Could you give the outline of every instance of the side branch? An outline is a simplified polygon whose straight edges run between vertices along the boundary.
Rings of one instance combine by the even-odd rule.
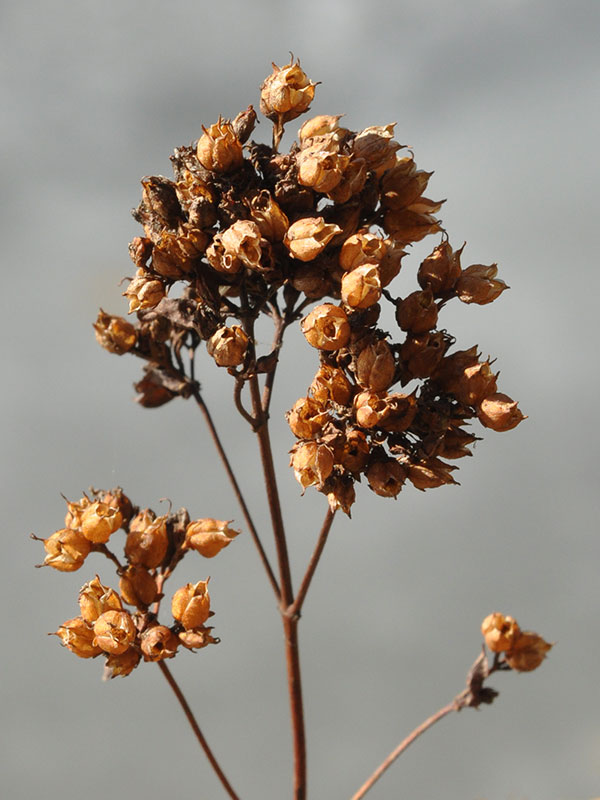
[[[182,692],[169,669],[164,661],[158,661],[158,665],[171,688],[175,694],[199,743],[204,751],[210,763],[231,800],[239,800],[239,796],[234,791],[219,765],[206,740]]]
[[[336,512],[330,508],[328,508],[316,545],[308,565],[307,569],[293,603],[288,607],[287,612],[290,616],[295,617],[300,615],[302,606],[309,588],[311,582],[326,543]]]

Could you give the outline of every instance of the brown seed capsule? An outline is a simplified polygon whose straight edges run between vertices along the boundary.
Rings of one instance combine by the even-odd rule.
[[[377,425],[384,430],[390,432],[401,432],[407,430],[413,422],[417,412],[417,402],[414,394],[392,393],[387,395],[385,402],[385,410],[383,416]]]
[[[522,631],[516,638],[513,645],[505,654],[505,660],[510,667],[518,671],[531,671],[539,667],[545,658],[547,653],[553,646],[536,633],[531,631]]]
[[[91,500],[85,495],[76,503],[65,499],[67,504],[67,512],[65,516],[65,527],[76,529],[80,529],[81,525],[81,517],[84,510],[91,504]]]
[[[133,514],[133,506],[130,499],[125,495],[121,487],[117,487],[109,491],[100,493],[99,498],[102,502],[118,510],[121,514],[124,523],[130,522]]]
[[[386,460],[378,460],[372,463],[366,471],[366,475],[369,486],[377,495],[384,497],[396,497],[401,490],[406,478],[406,469],[395,459],[391,458]]]
[[[387,392],[376,392],[369,390],[361,392],[355,396],[353,406],[355,419],[358,425],[365,428],[372,428],[377,426],[384,418],[387,411]]]
[[[171,608],[174,619],[181,623],[186,630],[202,627],[209,617],[210,609],[210,598],[207,590],[208,580],[200,581],[194,584],[189,583],[177,590],[172,599],[172,604]]]
[[[111,535],[119,529],[123,523],[123,519],[120,511],[114,507],[102,502],[96,501],[89,506],[83,511],[81,519],[81,531],[88,540],[94,543],[104,543],[108,541]]]
[[[421,262],[417,276],[419,284],[423,289],[429,288],[436,297],[443,296],[452,290],[461,274],[460,258],[465,246],[464,244],[459,250],[454,251],[448,242],[444,241],[439,245]]]
[[[478,410],[478,418],[482,425],[498,432],[502,432],[510,430],[517,426],[521,421],[527,418],[518,408],[518,404],[508,396],[502,393],[494,393],[486,397],[481,403]]]
[[[290,411],[285,415],[293,434],[297,437],[303,439],[311,439],[317,436],[321,432],[323,428],[332,418],[322,405],[312,398],[308,397],[304,397],[298,399]]]
[[[332,451],[327,445],[311,441],[298,444],[293,449],[290,463],[294,470],[295,477],[304,489],[312,484],[321,487],[326,479],[331,475],[334,464],[334,459]]]
[[[490,363],[486,361],[465,368],[462,373],[453,380],[446,382],[446,390],[452,394],[462,403],[466,405],[476,406],[489,396],[495,393],[497,387],[496,383],[497,375],[490,370]]]
[[[465,431],[460,428],[450,428],[444,435],[439,446],[438,455],[442,458],[458,459],[467,456],[471,456],[472,453],[467,446],[478,440],[478,437]]]
[[[140,662],[141,656],[137,649],[131,647],[121,654],[110,654],[106,657],[104,678],[111,679],[119,676],[124,677],[130,674]]]
[[[247,220],[238,220],[220,234],[220,240],[226,253],[230,254],[246,266],[252,269],[260,268],[261,264],[261,234],[258,225],[254,222]]]
[[[301,68],[299,60],[294,63],[293,59],[281,68],[273,63],[273,73],[266,78],[261,87],[260,111],[268,118],[275,121],[287,122],[299,116],[308,109],[314,97],[315,88],[316,84],[311,83],[308,77]]]
[[[409,207],[417,201],[425,190],[430,178],[433,173],[417,170],[413,157],[406,157],[397,160],[395,165],[383,176],[381,187],[382,191],[382,204],[385,208],[394,209],[401,209]]]
[[[187,648],[191,650],[201,649],[210,644],[218,644],[220,640],[216,637],[213,637],[211,633],[212,628],[203,626],[198,628],[187,631],[186,630],[179,632],[178,637],[181,643]]]
[[[249,105],[246,109],[238,114],[232,122],[232,127],[237,137],[242,144],[246,142],[254,129],[257,119],[257,115],[252,105]]]
[[[95,635],[94,643],[108,653],[118,655],[126,651],[136,638],[137,632],[133,619],[127,611],[110,610],[105,612],[95,621],[93,630]]]
[[[115,591],[101,583],[98,574],[95,578],[85,584],[81,589],[79,595],[79,602],[82,618],[88,623],[94,623],[100,615],[109,610],[115,610],[119,611],[123,609],[121,599]]]
[[[509,288],[505,282],[496,278],[498,267],[494,264],[489,266],[479,265],[472,265],[463,270],[455,285],[457,295],[461,301],[467,304],[474,303],[480,305],[484,305],[493,301],[505,290]]]
[[[299,131],[298,135],[301,146],[305,145],[309,139],[316,137],[325,135],[339,130],[338,122],[343,115],[318,115],[304,122]]]
[[[207,342],[207,351],[214,359],[217,365],[223,367],[231,367],[240,365],[244,362],[249,342],[248,337],[240,326],[235,325],[230,327],[225,326],[219,329]]]
[[[162,282],[149,273],[142,269],[138,269],[134,278],[130,283],[123,295],[129,299],[129,308],[128,313],[149,308],[154,308],[166,295],[166,291]]]
[[[363,229],[354,234],[346,239],[340,251],[339,258],[339,264],[344,271],[350,271],[363,264],[368,263],[374,263],[379,264],[387,252],[388,246],[385,240],[378,236]]]
[[[316,348],[327,351],[336,351],[348,344],[351,331],[347,316],[343,308],[327,303],[318,306],[306,317],[302,321],[301,325],[303,333],[310,345]]]
[[[385,213],[384,218],[383,226],[386,232],[392,235],[397,242],[405,244],[422,240],[425,236],[441,231],[440,222],[430,213],[406,209],[401,210],[390,210]]]
[[[349,156],[343,155],[338,152],[335,140],[325,141],[325,137],[320,137],[315,143],[305,148],[297,155],[298,177],[299,184],[307,186],[320,193],[329,193],[339,184],[350,161]]]
[[[176,653],[179,643],[178,637],[167,627],[162,625],[155,625],[142,632],[140,639],[140,645],[144,660],[148,662],[155,662],[174,657]]]
[[[456,482],[449,473],[457,468],[450,465],[434,457],[417,462],[410,462],[407,466],[408,474],[408,478],[416,488],[422,491],[448,484],[456,484]]]
[[[385,171],[391,168],[396,163],[396,151],[402,146],[393,140],[395,123],[384,126],[372,126],[368,127],[356,135],[353,144],[353,151],[356,156],[365,160],[369,170],[374,171],[377,177],[381,177]]]
[[[197,158],[205,169],[219,174],[231,172],[240,168],[243,162],[243,155],[242,144],[238,138],[230,121],[219,118],[218,122],[212,125],[207,129],[203,127],[204,134],[200,137],[197,147]]]
[[[223,548],[227,547],[240,532],[229,527],[229,521],[204,518],[189,523],[186,529],[184,548],[195,550],[208,559],[217,555]]]
[[[209,236],[206,232],[187,225],[180,225],[176,232],[164,231],[156,243],[152,255],[152,269],[161,276],[173,280],[181,279],[193,269],[199,257],[203,255],[210,240]]]
[[[206,251],[206,258],[212,268],[221,273],[228,275],[236,275],[242,268],[242,260],[234,254],[226,250],[219,234],[217,234]]]
[[[357,267],[351,271],[344,274],[341,283],[341,298],[344,303],[354,309],[364,309],[377,303],[381,296],[381,283],[378,265],[368,263]]]
[[[486,646],[493,652],[503,652],[512,649],[516,640],[521,633],[520,628],[515,619],[510,616],[506,616],[498,612],[493,612],[484,619],[481,625],[481,631],[485,641]]]
[[[102,648],[95,644],[94,639],[95,634],[92,627],[85,622],[81,617],[76,617],[65,622],[59,627],[55,634],[60,638],[62,644],[80,658],[90,658],[95,657],[102,653]]]
[[[166,555],[169,541],[166,523],[166,516],[161,516],[143,527],[132,527],[133,521],[128,534],[125,546],[125,554],[130,563],[140,565],[150,569],[158,567],[163,561]]]
[[[312,261],[325,249],[327,245],[342,230],[337,224],[326,224],[323,217],[304,217],[293,223],[286,232],[283,243],[293,257],[303,262]]]
[[[46,553],[44,564],[60,571],[70,572],[79,569],[83,564],[91,549],[91,543],[79,530],[68,528],[57,531],[48,538],[43,540]]]
[[[134,384],[135,391],[140,395],[136,399],[137,403],[146,408],[156,408],[170,401],[177,395],[161,383],[151,374]]]
[[[351,400],[354,390],[352,385],[342,370],[323,363],[316,373],[309,390],[319,408],[325,408],[329,403],[333,403],[343,406],[348,406]],[[312,438],[312,434],[311,436],[300,438]]]
[[[345,168],[341,179],[334,189],[327,193],[327,196],[337,204],[342,205],[361,192],[364,187],[369,174],[367,164],[365,160],[352,155],[348,163]]]
[[[360,386],[376,392],[388,389],[394,381],[396,366],[393,354],[389,346],[385,340],[381,339],[370,343],[362,349],[356,360],[355,369],[356,379]]]
[[[402,330],[409,331],[414,334],[424,333],[435,328],[437,324],[438,316],[438,308],[436,304],[431,290],[427,289],[422,291],[416,291],[410,294],[403,300],[398,300],[396,311],[396,317],[398,324]]]
[[[362,431],[353,428],[349,428],[345,431],[343,447],[340,457],[340,464],[348,471],[356,475],[362,472],[368,460],[371,448],[366,436]]]
[[[340,509],[349,516],[351,508],[355,501],[356,497],[356,493],[354,487],[354,480],[348,476],[339,476],[335,475],[329,480],[327,486],[328,490],[327,497],[330,509],[333,511]]]
[[[278,242],[282,241],[289,227],[289,221],[286,215],[272,197],[268,190],[262,189],[252,196],[248,202],[250,212],[254,221],[258,226],[261,236],[271,242]]]
[[[131,564],[120,577],[119,587],[122,598],[126,603],[137,607],[143,609],[150,605],[156,599],[157,593],[157,588],[155,579],[146,568],[140,565]]]
[[[109,352],[114,354],[121,355],[129,351],[135,346],[137,338],[137,333],[134,326],[121,317],[110,315],[100,309],[96,323],[93,325],[98,343]]]
[[[131,259],[138,269],[144,269],[146,266],[148,261],[152,254],[153,246],[151,239],[137,236],[133,238],[128,248]]]
[[[400,357],[410,377],[427,377],[433,374],[443,358],[447,345],[442,332],[427,332],[422,334],[408,335],[400,350]]]

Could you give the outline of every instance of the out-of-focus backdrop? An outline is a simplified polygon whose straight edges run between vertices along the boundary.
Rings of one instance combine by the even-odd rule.
[[[598,248],[600,4],[535,0],[445,3],[440,0],[257,2],[26,1],[2,3],[0,22],[2,178],[2,522],[2,795],[6,798],[187,798],[217,800],[223,795],[156,666],[146,664],[128,678],[101,683],[101,663],[77,659],[46,634],[77,613],[77,589],[97,571],[105,582],[115,584],[108,563],[95,556],[76,574],[32,569],[44,556],[27,534],[48,535],[63,524],[62,492],[75,500],[88,485],[107,488],[120,483],[135,502],[159,509],[163,496],[197,516],[241,519],[198,412],[181,400],[151,412],[131,402],[142,363],[109,355],[96,345],[91,326],[99,307],[125,314],[120,278],[133,273],[126,245],[140,230],[128,212],[139,203],[141,176],[170,173],[171,150],[198,137],[204,125],[258,103],[259,83],[293,51],[318,87],[312,113],[343,113],[350,129],[397,121],[397,139],[414,147],[419,168],[435,171],[427,196],[448,199],[441,214],[455,246],[467,241],[464,264],[498,262],[501,276],[512,288],[491,306],[449,308],[443,321],[465,348],[477,342],[501,369],[500,388],[519,400],[529,419],[508,435],[489,432],[457,474],[462,485],[421,493],[407,486],[394,503],[360,489],[352,520],[337,520],[305,607],[301,633],[309,748],[310,798],[348,798],[404,734],[461,690],[467,669],[480,650],[480,620],[493,609],[509,613],[557,644],[537,673],[500,675],[491,683],[502,693],[492,707],[451,716],[417,743],[374,789],[369,797],[462,800],[589,800],[600,787],[600,614],[598,518]],[[281,631],[276,609],[248,535],[243,535],[214,562],[189,557],[180,570],[181,583],[210,575],[218,646],[170,662],[242,800],[280,800],[290,796],[291,757]],[[273,421],[281,483],[295,564],[305,564],[324,511],[324,498],[309,489],[303,499],[286,461],[292,438],[282,416],[310,382],[317,356],[295,331],[276,389]],[[202,356],[200,377],[261,529],[268,529],[254,443],[230,407],[231,381]],[[419,258],[408,258],[402,267],[412,289]],[[271,126],[263,119],[254,136],[267,142]],[[289,125],[288,145],[303,119]]]

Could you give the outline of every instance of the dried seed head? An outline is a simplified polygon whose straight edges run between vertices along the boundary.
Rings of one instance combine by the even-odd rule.
[[[291,462],[296,478],[304,490],[307,486],[314,485],[321,487],[325,481],[332,473],[334,464],[334,459],[332,451],[327,445],[311,441],[301,443],[293,448]]]
[[[510,667],[518,671],[531,671],[539,667],[545,658],[548,651],[552,648],[553,644],[547,642],[540,636],[536,633],[531,631],[522,631],[516,638],[513,645],[505,654],[505,660]]]
[[[220,640],[211,634],[212,628],[203,626],[196,629],[181,631],[178,635],[180,642],[187,648],[191,650],[201,649],[210,644],[217,644]]]
[[[94,623],[100,615],[109,610],[115,610],[119,611],[123,609],[121,599],[117,593],[112,589],[102,584],[97,574],[95,578],[85,584],[81,589],[79,595],[79,602],[82,618],[88,623]]]
[[[242,143],[238,138],[230,121],[219,118],[218,122],[212,125],[207,129],[203,127],[204,134],[200,138],[197,145],[197,158],[205,169],[220,174],[234,171],[242,167],[243,159]]]
[[[136,648],[131,647],[121,654],[110,654],[106,657],[104,678],[111,679],[119,676],[124,677],[130,674],[140,662],[141,656]]]
[[[81,518],[81,531],[88,540],[94,543],[104,543],[108,541],[111,535],[119,529],[123,523],[123,518],[119,509],[102,502],[96,501],[88,506],[83,512]]]
[[[144,660],[148,662],[155,662],[174,657],[176,653],[179,643],[178,637],[167,627],[162,625],[155,625],[143,631],[140,637],[140,645]]]
[[[436,297],[442,296],[452,291],[461,273],[460,259],[465,245],[455,252],[448,242],[444,241],[433,250],[431,254],[422,261],[417,274],[419,285],[424,289],[429,288]]]
[[[143,566],[149,569],[154,569],[162,563],[166,555],[169,541],[166,523],[166,516],[161,516],[146,524],[136,524],[139,515],[131,522],[125,546],[125,554],[130,563]]]
[[[338,122],[343,115],[318,115],[304,122],[300,129],[298,134],[301,146],[305,145],[309,139],[322,136],[339,130]]]
[[[135,346],[137,339],[137,333],[134,326],[121,317],[110,315],[100,309],[96,323],[93,325],[98,343],[109,352],[114,354],[121,355],[129,351]]]
[[[241,532],[229,527],[229,521],[204,518],[189,523],[186,529],[184,548],[194,550],[209,559],[215,556],[232,541]]]
[[[336,351],[348,344],[351,331],[347,316],[343,308],[327,303],[318,306],[306,317],[302,321],[301,325],[304,335],[311,346],[326,351]]]
[[[396,317],[398,324],[402,330],[409,331],[414,334],[424,333],[435,328],[437,324],[438,316],[438,309],[434,299],[433,294],[430,289],[420,291],[416,291],[410,294],[403,300],[398,301],[396,312]]]
[[[254,221],[258,226],[261,236],[271,242],[278,242],[282,241],[289,227],[289,219],[272,197],[268,190],[262,189],[252,196],[248,202],[250,212]]]
[[[244,362],[249,342],[248,337],[240,326],[235,325],[230,327],[225,326],[219,329],[207,342],[207,351],[214,359],[218,366],[227,367],[231,367],[240,365]]]
[[[157,593],[157,588],[155,579],[146,568],[138,564],[131,564],[120,577],[119,587],[122,598],[128,604],[133,605],[141,609],[145,609],[156,599]]]
[[[400,491],[406,479],[406,470],[395,458],[390,458],[385,460],[378,460],[373,462],[366,471],[366,475],[369,486],[377,495],[384,497],[396,497]]]
[[[515,619],[510,616],[506,616],[498,612],[494,612],[486,617],[481,624],[481,631],[485,641],[486,646],[493,652],[503,652],[511,649],[521,632],[520,628]]]
[[[302,439],[311,439],[318,435],[327,423],[331,421],[331,417],[321,404],[314,399],[309,397],[304,397],[297,400],[293,407],[286,415],[289,426],[295,436]]]
[[[417,489],[424,491],[431,488],[436,488],[443,485],[456,483],[450,473],[457,468],[448,464],[435,457],[431,457],[418,462],[410,462],[407,466],[408,473],[407,477]]]
[[[360,386],[376,392],[388,389],[394,381],[396,366],[394,357],[390,347],[385,340],[381,339],[370,343],[362,349],[356,360],[355,371],[356,379]]]
[[[335,140],[323,141],[326,137],[320,137],[315,143],[301,150],[297,157],[298,173],[298,182],[302,185],[307,186],[320,193],[327,193],[332,191],[340,182],[349,163],[350,157],[337,152]]]
[[[142,269],[138,269],[134,278],[130,283],[123,295],[129,299],[129,309],[128,313],[149,308],[154,308],[166,295],[166,291],[163,283],[151,274]]]
[[[527,418],[519,409],[517,401],[513,401],[510,397],[502,393],[494,393],[487,396],[481,403],[478,410],[478,416],[479,420],[484,427],[489,428],[498,432],[502,432],[510,430],[517,426],[521,421]]]
[[[92,627],[85,622],[81,617],[77,617],[64,622],[55,633],[60,639],[62,644],[80,658],[90,658],[95,657],[102,653],[102,648],[95,643],[94,638],[95,635]]]
[[[309,390],[313,397],[318,407],[322,409],[330,403],[342,406],[349,406],[354,390],[352,385],[342,370],[323,363],[316,373]],[[311,436],[300,438],[312,438],[312,433]]]
[[[341,298],[345,304],[354,309],[364,309],[377,303],[381,296],[381,281],[377,264],[367,263],[359,266],[343,275],[341,283]]]
[[[133,619],[127,611],[109,610],[98,617],[94,624],[94,643],[107,653],[118,655],[126,651],[136,638],[137,632]]]
[[[207,590],[208,580],[200,581],[194,584],[189,583],[177,590],[172,599],[172,604],[171,608],[174,619],[181,623],[186,630],[202,627],[210,615],[210,597]]]
[[[333,237],[342,232],[337,224],[327,224],[322,217],[304,217],[293,223],[286,232],[283,242],[293,258],[306,262],[311,261],[321,254]]]
[[[290,63],[280,68],[273,63],[273,73],[266,78],[261,87],[260,112],[273,121],[287,122],[299,116],[308,109],[314,97],[315,88],[316,84],[311,83],[308,77],[301,68],[298,60],[294,63],[292,58]]]
[[[457,295],[461,301],[468,304],[473,303],[480,305],[484,305],[493,301],[505,290],[509,288],[505,282],[496,278],[498,267],[494,264],[489,266],[479,265],[472,265],[463,270],[455,285]]]
[[[356,135],[353,144],[353,151],[356,156],[365,160],[369,170],[374,171],[377,177],[381,177],[385,171],[391,168],[396,163],[396,151],[402,146],[393,139],[395,123],[384,126],[369,126]]]
[[[208,248],[206,252],[206,257],[211,267],[217,271],[226,275],[235,275],[242,269],[242,261],[233,253],[226,250],[221,238],[221,234],[217,234]]]
[[[91,543],[79,530],[68,528],[57,531],[44,541],[44,548],[46,552],[44,564],[60,571],[70,572],[79,569],[83,564],[91,549]]]

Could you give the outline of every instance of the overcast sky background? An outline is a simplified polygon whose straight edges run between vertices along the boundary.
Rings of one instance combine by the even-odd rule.
[[[397,140],[413,146],[420,169],[435,170],[428,196],[448,199],[441,215],[454,245],[468,241],[463,263],[496,263],[511,289],[490,307],[448,309],[443,321],[464,348],[474,344],[497,358],[501,389],[519,400],[529,420],[509,434],[486,433],[473,458],[460,461],[459,486],[420,493],[407,486],[395,503],[360,488],[352,521],[337,519],[305,607],[301,633],[309,748],[310,800],[348,798],[401,738],[463,688],[465,673],[480,649],[479,622],[491,610],[508,612],[558,645],[538,672],[492,680],[501,695],[492,707],[453,715],[415,745],[368,796],[374,800],[402,797],[414,800],[589,800],[600,795],[600,593],[598,587],[598,248],[600,3],[575,1],[401,2],[214,2],[26,2],[0,4],[2,230],[2,483],[4,494],[2,728],[0,785],[5,798],[121,797],[219,800],[223,795],[157,668],[147,663],[125,679],[102,684],[100,660],[78,660],[46,634],[77,613],[77,591],[96,572],[114,586],[114,576],[98,556],[73,575],[32,568],[44,556],[28,532],[47,536],[63,524],[62,492],[75,500],[87,486],[122,486],[137,504],[158,508],[162,496],[200,516],[241,519],[196,409],[180,400],[151,412],[131,402],[142,363],[109,355],[96,345],[91,326],[98,308],[125,313],[119,280],[132,272],[126,245],[140,230],[128,212],[139,202],[141,176],[169,173],[172,148],[197,138],[204,126],[258,102],[258,88],[274,62],[285,64],[292,50],[318,87],[312,113],[343,113],[350,129],[397,121]],[[242,536],[215,561],[185,559],[180,582],[209,576],[219,647],[179,656],[170,664],[242,800],[281,800],[290,796],[291,756],[281,630],[273,599],[248,535]],[[294,331],[276,390],[273,425],[297,577],[308,557],[325,510],[323,497],[309,490],[303,499],[286,463],[292,438],[281,414],[305,391],[316,365],[315,354]],[[254,441],[229,408],[231,384],[203,357],[200,378],[260,527],[267,527]],[[419,257],[403,262],[412,290]],[[255,138],[269,140],[269,125],[263,119]]]

